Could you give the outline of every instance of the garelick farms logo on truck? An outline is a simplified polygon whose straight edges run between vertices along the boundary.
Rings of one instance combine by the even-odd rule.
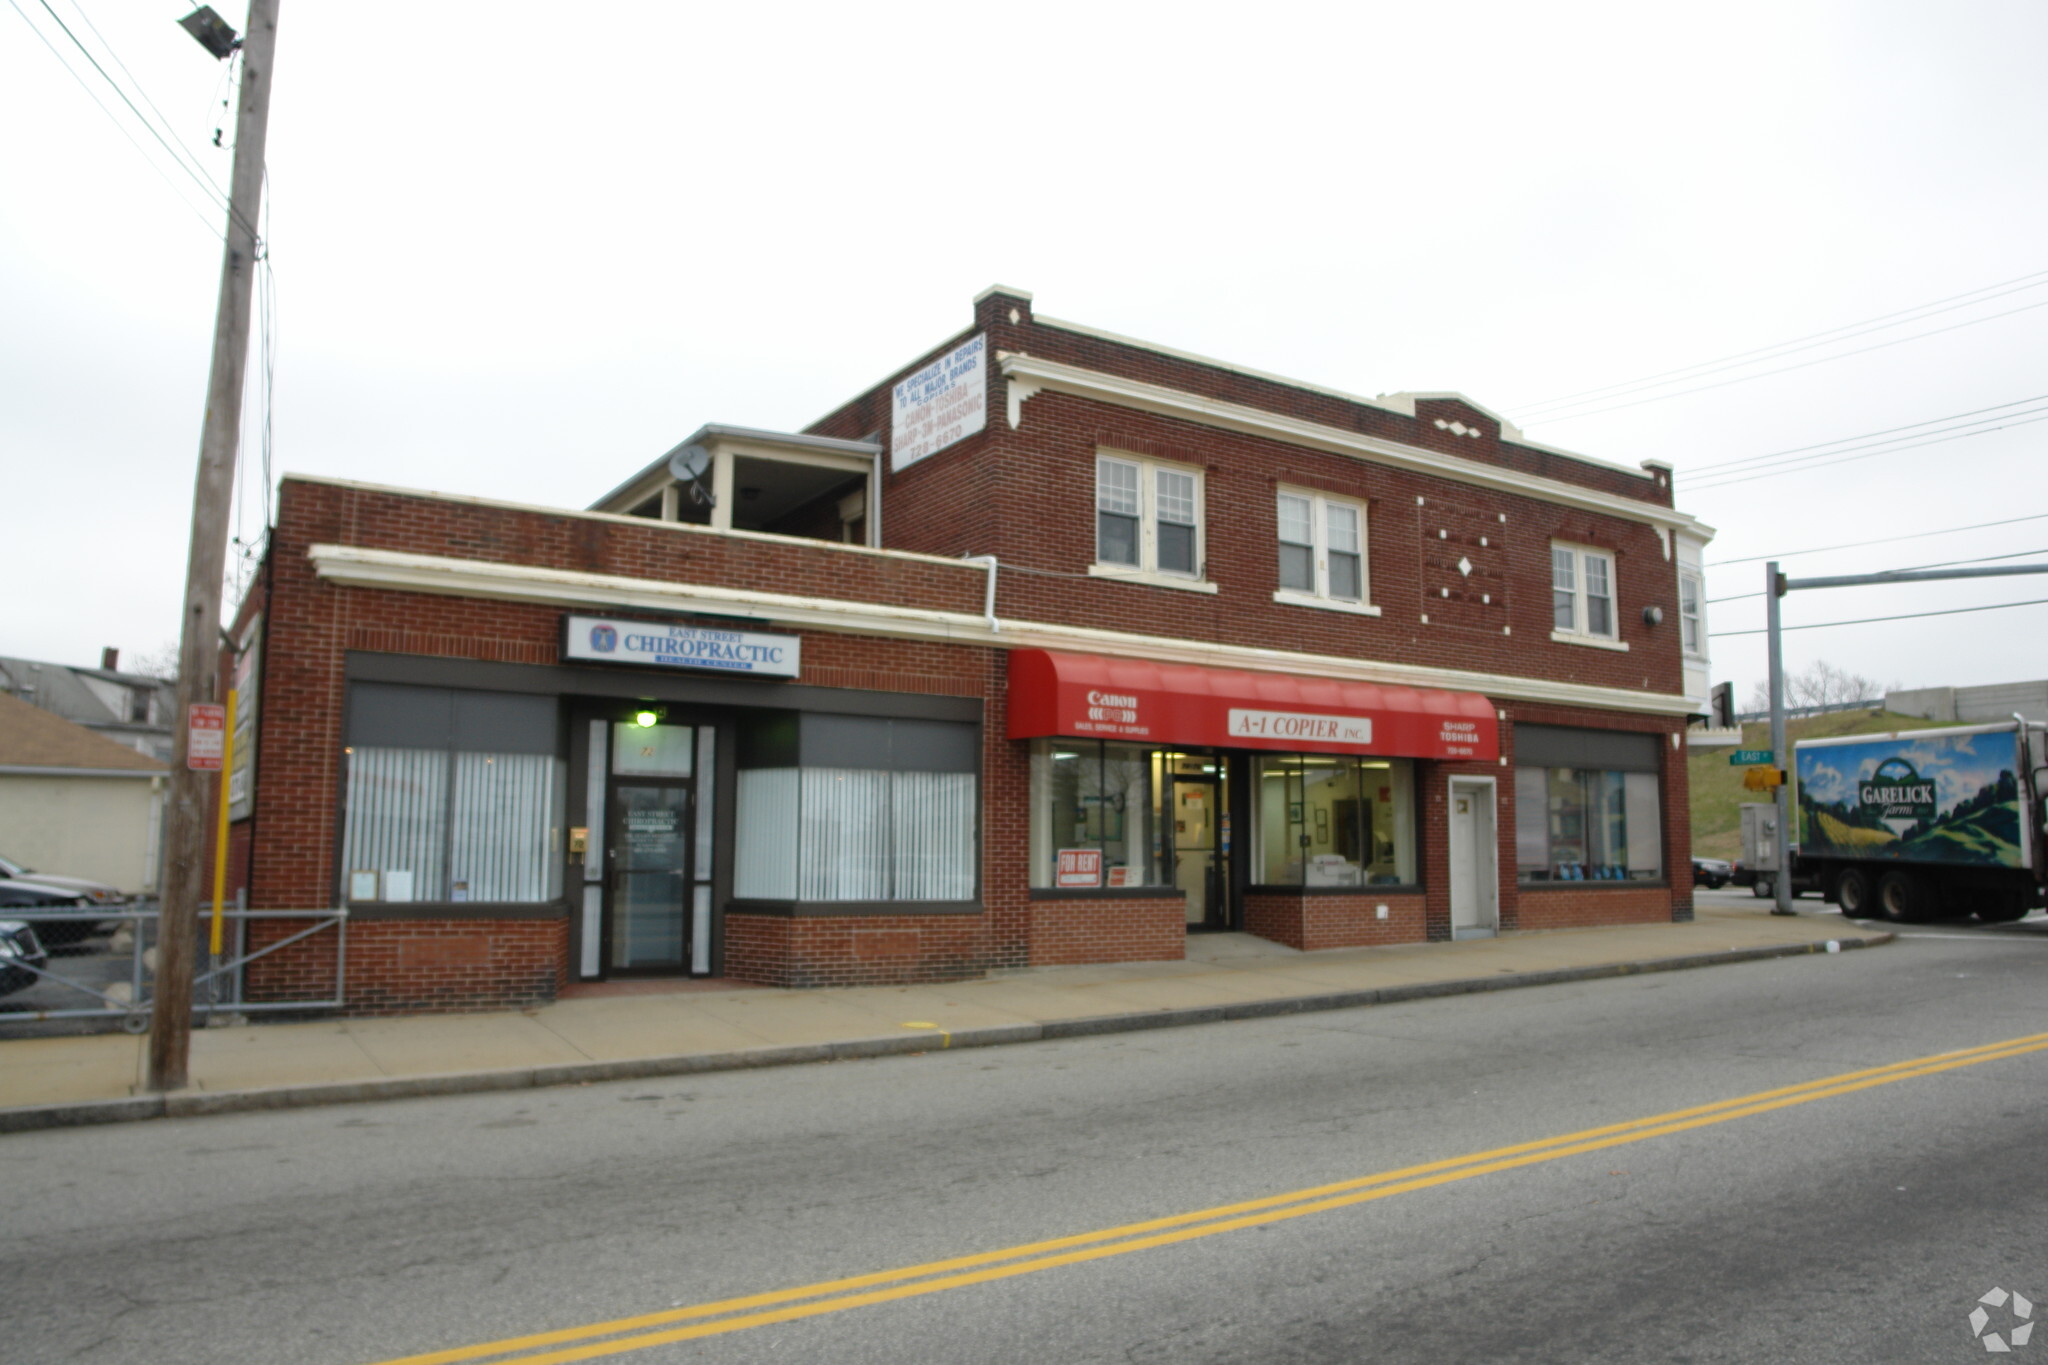
[[[1903,757],[1892,757],[1879,764],[1869,779],[1859,785],[1857,802],[1885,823],[1902,822],[1909,826],[1933,819],[1937,808],[1936,785],[1932,780],[1924,779],[1909,760]]]

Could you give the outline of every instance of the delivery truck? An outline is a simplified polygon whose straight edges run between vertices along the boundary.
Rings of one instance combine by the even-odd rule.
[[[1847,916],[1912,922],[1969,916],[1991,923],[2016,921],[2042,903],[2048,852],[2041,791],[2048,764],[2048,726],[2017,717],[2006,723],[1808,740],[1794,745],[1797,844],[1792,854],[1795,880],[1815,886]]]

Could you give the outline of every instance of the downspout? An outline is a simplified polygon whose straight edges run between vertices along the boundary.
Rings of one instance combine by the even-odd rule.
[[[987,571],[984,612],[988,628],[992,634],[999,633],[1000,627],[996,612],[996,597],[999,562],[995,555],[962,556],[965,562],[985,566]]]

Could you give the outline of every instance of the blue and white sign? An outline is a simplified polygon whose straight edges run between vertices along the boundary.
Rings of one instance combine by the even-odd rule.
[[[800,673],[800,637],[573,615],[566,618],[564,659],[678,668],[707,669],[769,677],[794,678]]]
[[[897,471],[983,430],[986,424],[987,390],[986,336],[979,334],[904,379],[893,388],[893,415],[890,446],[892,469]]]

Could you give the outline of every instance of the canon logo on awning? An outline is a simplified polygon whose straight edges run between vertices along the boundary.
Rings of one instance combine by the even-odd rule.
[[[1091,690],[1087,695],[1088,705],[1087,718],[1093,721],[1106,721],[1130,724],[1136,722],[1138,699],[1135,695],[1113,694]]]

